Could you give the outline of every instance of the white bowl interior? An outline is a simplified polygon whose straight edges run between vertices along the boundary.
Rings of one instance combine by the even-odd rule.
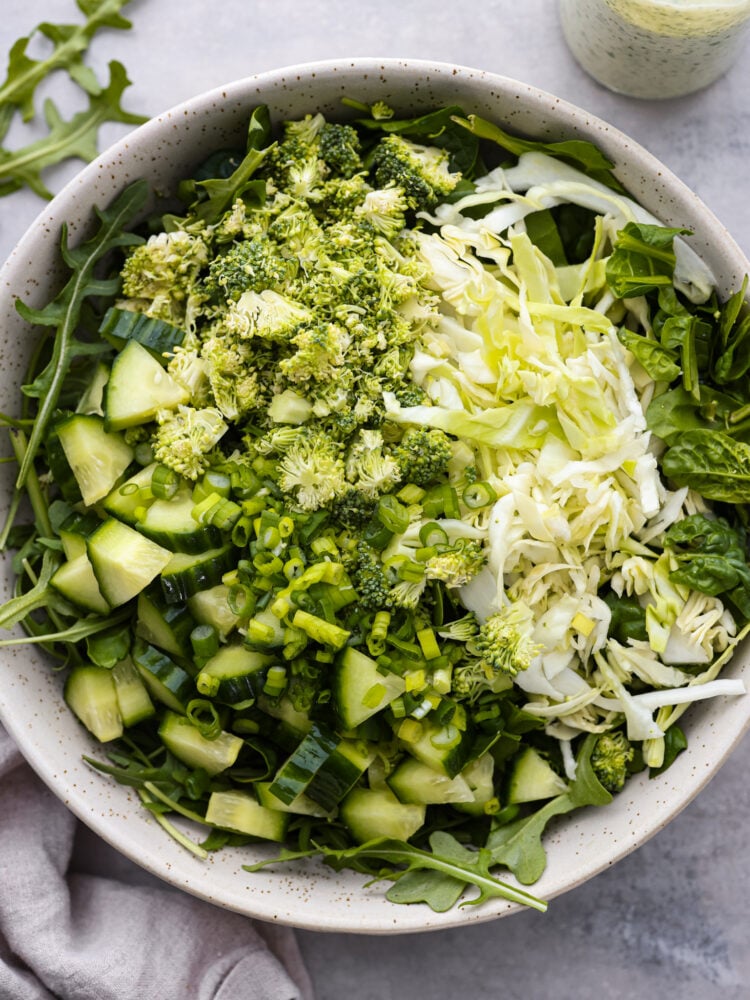
[[[585,138],[593,141],[615,162],[617,176],[644,206],[669,225],[685,226],[695,232],[691,242],[713,270],[721,291],[733,290],[750,267],[731,237],[699,199],[644,149],[602,121],[546,93],[506,78],[463,67],[396,60],[360,59],[293,67],[235,82],[167,112],[133,132],[81,172],[43,211],[0,272],[0,410],[14,412],[33,337],[13,307],[16,296],[37,307],[48,302],[60,281],[59,246],[61,224],[65,221],[75,242],[92,227],[92,205],[105,206],[129,182],[144,177],[156,191],[167,192],[216,148],[241,144],[251,108],[267,103],[276,122],[317,110],[340,118],[344,95],[368,102],[382,99],[404,113],[455,103],[517,132],[539,138]],[[411,932],[488,920],[520,909],[501,900],[436,914],[424,906],[401,907],[386,902],[382,885],[365,889],[363,876],[350,872],[337,873],[320,863],[302,863],[248,875],[240,866],[266,854],[262,848],[224,849],[202,863],[161,832],[132,791],[89,769],[81,754],[101,756],[101,748],[88,737],[61,700],[61,678],[47,657],[26,645],[3,651],[0,717],[37,773],[79,818],[122,853],[162,879],[197,896],[254,917],[317,930],[381,933]],[[547,834],[548,869],[531,891],[547,900],[581,883],[643,843],[680,811],[714,774],[750,723],[750,699],[718,699],[694,707],[685,719],[690,746],[666,774],[651,782],[641,775],[605,811],[590,809],[558,822]],[[747,674],[747,657],[741,650],[727,670],[728,677]],[[12,582],[9,557],[2,568],[6,594]],[[11,471],[3,464],[6,497],[11,494]]]

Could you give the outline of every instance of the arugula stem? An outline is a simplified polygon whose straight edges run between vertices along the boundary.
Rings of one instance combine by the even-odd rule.
[[[203,825],[207,825],[205,818],[201,816],[197,813],[184,807],[160,790],[157,785],[150,781],[145,781],[143,785],[144,790],[148,791],[151,795],[158,799],[173,810],[189,820]]]
[[[174,839],[183,847],[202,860],[206,860],[208,856],[208,852],[195,843],[180,831],[162,814],[151,811],[152,815],[158,824]],[[146,806],[154,801],[152,797],[142,790],[138,790],[139,796]]]
[[[42,491],[35,468],[31,464],[26,477],[25,486],[27,495],[33,511],[39,534],[45,537],[51,537],[54,533],[49,517],[48,503]],[[19,468],[23,463],[28,449],[28,439],[21,429],[10,431],[9,436]]]

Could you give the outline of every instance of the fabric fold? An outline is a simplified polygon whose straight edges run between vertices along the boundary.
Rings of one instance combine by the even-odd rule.
[[[126,860],[107,869],[106,854],[112,850],[92,834],[86,833],[86,852],[102,850],[104,862],[81,863],[79,850],[76,869],[71,864],[78,821],[27,766],[9,736],[0,728],[0,997],[10,1000],[147,1000],[313,1000],[312,987],[291,929],[264,926],[176,890],[142,873]]]

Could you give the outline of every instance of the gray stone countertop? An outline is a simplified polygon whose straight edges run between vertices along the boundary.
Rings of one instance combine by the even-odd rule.
[[[546,1000],[680,996],[681,1000],[750,997],[749,899],[750,881],[746,826],[750,819],[750,789],[745,770],[750,763],[750,744],[746,739],[701,795],[660,834],[607,872],[555,901],[545,916],[530,911],[498,922],[422,935],[379,937],[298,933],[320,1000],[388,1000],[392,998]],[[611,122],[650,150],[697,192],[732,233],[745,252],[750,253],[750,201],[747,184],[750,148],[750,51],[725,77],[703,92],[681,99],[647,102],[620,97],[602,88],[581,71],[563,44],[554,0],[487,0],[481,5],[440,4],[430,0],[220,0],[133,0],[126,9],[134,24],[132,31],[98,35],[90,59],[101,74],[111,57],[123,61],[133,82],[123,102],[131,110],[153,115],[197,93],[252,73],[300,62],[351,56],[381,56],[429,59],[472,66],[510,76],[550,91]],[[80,16],[72,0],[5,0],[0,25],[0,54],[41,20],[74,21]],[[4,259],[42,206],[36,196],[20,191],[0,202],[0,258]],[[76,171],[75,165],[53,171],[45,178],[55,191]],[[57,81],[50,90],[67,112],[72,106],[67,89]],[[102,133],[103,146],[124,134],[123,126],[107,126]],[[100,845],[101,864],[123,864]],[[10,147],[21,137],[16,129],[7,138]]]

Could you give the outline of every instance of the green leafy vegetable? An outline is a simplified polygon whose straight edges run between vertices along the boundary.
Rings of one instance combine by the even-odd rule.
[[[732,503],[750,503],[750,444],[735,440],[725,433],[703,429],[686,430],[665,453],[662,465],[665,475],[681,486],[688,486],[709,499]]]
[[[84,302],[89,296],[112,294],[118,283],[96,277],[95,268],[105,255],[115,248],[133,246],[141,242],[141,238],[126,230],[145,205],[148,194],[148,185],[140,180],[127,188],[104,210],[96,210],[100,225],[96,233],[75,249],[68,245],[67,227],[63,228],[61,247],[62,256],[72,273],[65,285],[50,303],[40,309],[32,308],[17,300],[18,312],[30,323],[55,329],[50,361],[23,389],[25,394],[40,400],[23,460],[20,464],[17,480],[18,488],[24,485],[53,413],[66,376],[72,362],[77,356],[102,349],[100,345],[81,341],[76,335]]]
[[[145,121],[146,117],[126,112],[121,105],[121,97],[129,82],[124,67],[114,60],[110,65],[110,81],[105,88],[89,95],[89,107],[66,120],[62,119],[54,103],[49,99],[45,102],[44,111],[49,131],[44,137],[18,150],[0,150],[0,198],[26,185],[42,197],[51,198],[52,194],[43,182],[41,174],[44,169],[71,158],[78,158],[88,162],[97,155],[97,139],[100,126],[106,121],[139,124]]]
[[[607,283],[614,294],[621,298],[643,295],[654,289],[671,286],[676,258],[673,249],[674,236],[688,234],[689,230],[628,222],[618,234],[613,252],[607,261],[606,270]]]
[[[714,596],[726,594],[745,619],[750,620],[750,568],[746,561],[746,546],[744,531],[731,527],[724,518],[710,518],[702,514],[693,514],[672,525],[664,535],[664,544],[673,550],[679,568],[670,572],[670,579],[700,592]]]

